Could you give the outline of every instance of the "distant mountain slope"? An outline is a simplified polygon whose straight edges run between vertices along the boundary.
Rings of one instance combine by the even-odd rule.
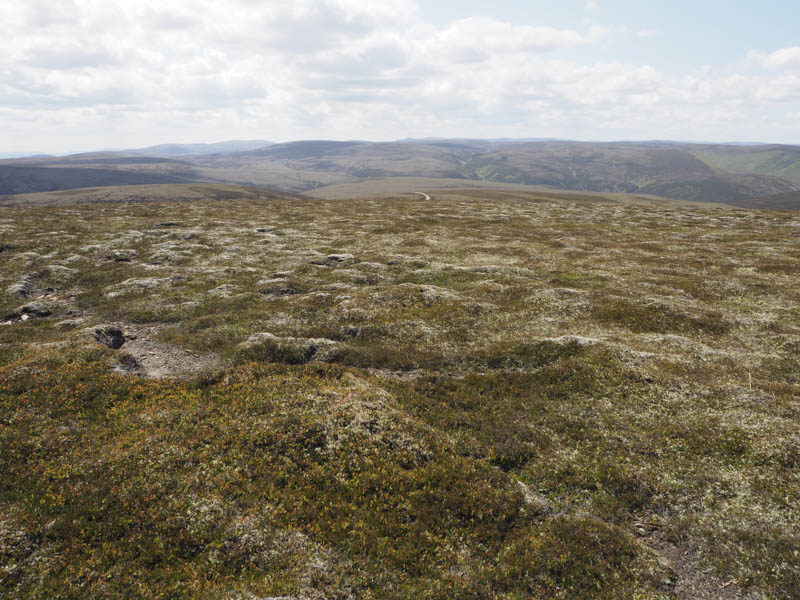
[[[44,157],[24,159],[18,163],[46,167],[84,166],[103,165],[112,165],[116,167],[133,166],[139,167],[147,165],[163,164],[188,166],[192,163],[156,156],[134,155],[123,153],[108,152],[103,153],[80,154],[63,157]]]
[[[713,167],[730,173],[749,174],[757,174],[775,176],[800,184],[800,146],[776,145],[742,146],[718,145],[705,145],[691,148],[690,152],[700,160]]]
[[[692,201],[742,203],[748,199],[800,189],[800,185],[775,176],[759,174],[726,173],[700,160],[683,144],[548,142],[495,142],[480,140],[432,140],[423,142],[408,141],[389,143],[310,141],[279,144],[255,151],[200,160],[208,169],[217,166],[236,167],[240,174],[278,169],[306,175],[308,181],[294,181],[307,187],[286,187],[298,191],[304,191],[340,181],[330,181],[333,174],[346,178],[403,177],[433,177],[546,186],[579,191],[651,194]],[[279,186],[289,181],[275,182]]]
[[[790,191],[798,187],[790,182],[775,177],[721,173],[695,157],[692,153],[681,147],[661,144],[553,142],[507,145],[482,155],[469,165],[476,177],[484,180],[552,186],[556,188],[602,192],[644,193],[684,200],[714,202],[738,203],[750,197]]]
[[[62,190],[90,187],[175,183],[184,183],[191,181],[185,178],[153,173],[124,171],[111,169],[68,168],[57,168],[14,166],[0,166],[0,195],[9,195]]]
[[[460,144],[414,144],[395,142],[384,143],[358,142],[303,141],[276,145],[263,149],[231,156],[237,160],[276,161],[296,170],[325,171],[334,171],[354,177],[403,176],[464,178],[467,174],[462,167],[466,161],[479,154],[480,150]]]
[[[800,191],[794,191],[781,194],[772,195],[748,200],[747,203],[748,207],[766,209],[800,210]]]
[[[0,206],[52,206],[72,204],[119,203],[178,202],[244,200],[272,199],[277,198],[292,200],[301,198],[301,196],[284,192],[233,185],[195,183],[190,184],[163,184],[96,187],[23,194],[0,199]]]
[[[0,153],[0,160],[21,158],[35,156],[44,156],[46,153],[38,152],[7,152],[3,153]]]
[[[687,153],[678,149],[628,144],[606,144],[563,142],[546,142],[504,145],[492,152],[485,153],[468,165],[476,178],[492,181],[545,185],[568,189],[628,192],[639,191],[645,186],[678,180],[698,180],[715,175],[714,171],[708,166]]]
[[[356,183],[365,179],[392,177],[433,178],[530,185],[587,192],[648,194],[682,200],[753,206],[751,200],[800,191],[800,147],[771,145],[751,146],[721,146],[668,142],[627,142],[605,143],[561,141],[514,141],[451,139],[433,139],[418,141],[382,142],[309,140],[263,146],[245,151],[181,154],[202,147],[207,151],[235,148],[237,144],[262,144],[258,141],[209,144],[159,146],[134,152],[103,152],[62,157],[37,157],[0,162],[0,166],[58,167],[61,173],[37,174],[36,189],[25,188],[20,180],[12,189],[22,186],[27,191],[93,186],[186,181],[228,183],[275,188],[291,192],[307,192],[327,186]],[[69,170],[77,167],[147,177],[134,181],[112,177],[109,173],[86,173],[84,178]],[[41,188],[43,180],[54,187]],[[96,176],[106,183],[96,183]]]
[[[211,143],[204,143],[182,144],[177,143],[167,144],[162,144],[145,148],[132,150],[129,152],[151,156],[178,156],[220,154],[248,151],[272,145],[272,142],[265,140],[232,140],[230,141]]]
[[[61,157],[46,156],[0,161],[0,167],[12,166],[19,167],[62,169],[97,169],[117,172],[121,171],[143,175],[165,176],[174,178],[169,181],[148,180],[144,183],[150,183],[207,180],[204,176],[199,175],[193,162],[164,157],[139,155],[126,152],[98,152],[94,153],[84,153]],[[60,175],[65,178],[64,185],[70,185],[75,173],[64,172]],[[55,180],[60,176],[56,173],[52,173],[48,176]],[[109,185],[127,185],[127,179],[119,184],[113,183]],[[87,174],[90,178],[95,175]]]

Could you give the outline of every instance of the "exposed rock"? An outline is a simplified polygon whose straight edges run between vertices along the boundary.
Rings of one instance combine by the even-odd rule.
[[[259,282],[259,292],[266,296],[277,297],[297,294],[301,293],[301,291],[282,279],[278,279],[276,280],[266,280],[262,282]]]
[[[17,311],[23,315],[28,315],[31,317],[38,317],[38,318],[50,316],[57,309],[57,305],[52,302],[44,300],[39,300],[27,304],[19,308]]]
[[[137,256],[137,252],[132,249],[118,249],[114,250],[105,257],[107,260],[111,260],[115,262],[131,262]]]
[[[361,331],[361,328],[357,326],[353,325],[349,325],[342,328],[342,334],[348,337],[353,338],[357,338]]]
[[[170,221],[165,221],[167,222],[163,222],[154,224],[154,227],[161,228],[167,228],[176,227],[180,225],[178,222]]]
[[[350,263],[355,261],[354,255],[347,253],[337,253],[335,254],[330,254],[324,257],[316,258],[311,261],[311,264],[318,266],[330,266],[341,263]]]
[[[99,326],[93,330],[94,339],[112,349],[119,349],[127,341],[121,329],[115,326]]]
[[[339,254],[331,254],[326,257],[328,261],[336,262],[340,262],[351,261],[355,259],[354,254],[344,253]]]
[[[121,351],[115,355],[119,365],[114,369],[119,373],[134,374],[149,378],[183,378],[218,368],[220,364],[218,356],[211,354],[198,354],[155,339],[159,332],[163,330],[163,326],[150,326],[127,324],[123,325],[104,325],[83,330],[90,340],[111,346],[103,338],[107,336],[111,342],[119,343],[119,337],[113,332],[114,328],[124,339]],[[96,334],[96,330],[103,330],[103,333]]]
[[[23,279],[7,288],[8,294],[24,298],[31,296],[38,291],[36,281],[40,274],[35,273],[26,275]]]

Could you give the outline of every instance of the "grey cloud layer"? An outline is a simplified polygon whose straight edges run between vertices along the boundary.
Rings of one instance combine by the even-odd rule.
[[[138,136],[136,141],[161,141],[182,131],[181,139],[212,139],[250,133],[278,139],[309,137],[363,137],[375,139],[417,135],[554,135],[590,138],[615,137],[688,137],[683,131],[709,137],[746,138],[761,130],[761,137],[787,133],[786,119],[800,95],[800,46],[769,53],[751,52],[738,71],[716,76],[707,69],[674,77],[633,61],[585,64],[563,58],[561,50],[597,44],[626,33],[597,26],[570,29],[512,24],[480,17],[464,18],[438,28],[423,22],[414,0],[357,1],[155,0],[61,0],[57,2],[30,0],[0,6],[0,124],[14,142],[33,138],[38,147],[52,132],[48,112],[56,112],[66,135],[102,138],[110,123],[119,137]]]

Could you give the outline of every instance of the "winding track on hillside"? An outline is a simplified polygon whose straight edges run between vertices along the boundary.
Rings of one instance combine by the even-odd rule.
[[[420,195],[422,196],[424,200],[430,201],[431,200],[431,196],[425,193],[419,192],[412,192],[412,194]]]

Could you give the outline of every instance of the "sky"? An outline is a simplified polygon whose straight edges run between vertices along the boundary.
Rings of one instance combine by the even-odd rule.
[[[438,0],[2,0],[0,8],[0,153],[28,152],[66,153],[96,149],[133,148],[168,142],[209,142],[233,139],[263,139],[279,142],[302,139],[392,140],[413,137],[510,138],[558,138],[588,140],[674,140],[800,143],[800,2],[796,0],[647,0]]]

